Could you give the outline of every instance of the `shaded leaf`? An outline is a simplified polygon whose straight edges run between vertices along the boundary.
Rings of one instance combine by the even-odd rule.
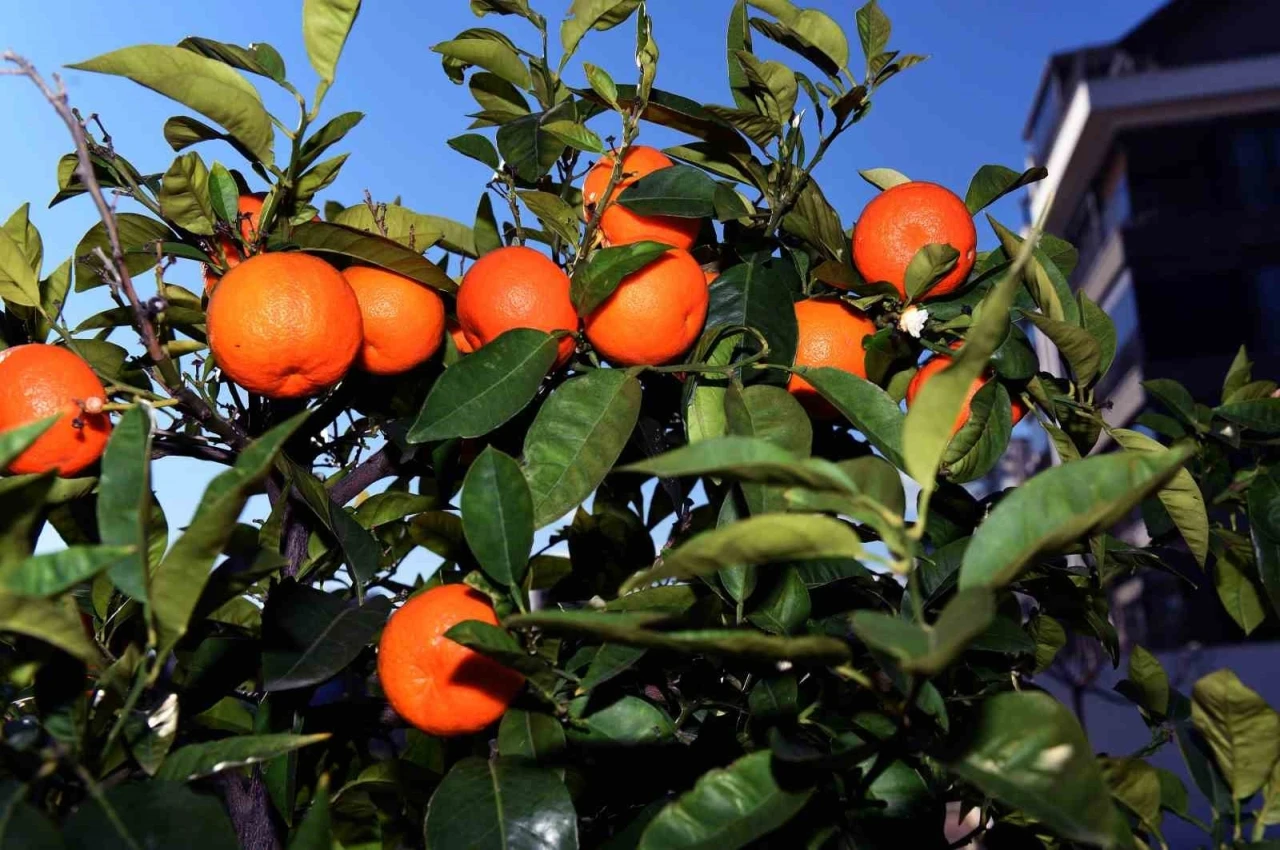
[[[270,734],[239,736],[203,743],[189,744],[169,754],[155,777],[162,780],[187,781],[215,774],[227,769],[264,762],[302,747],[325,741],[330,737],[328,733],[310,735]]]

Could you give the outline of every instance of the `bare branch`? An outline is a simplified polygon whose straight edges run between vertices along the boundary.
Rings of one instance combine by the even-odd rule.
[[[0,58],[16,67],[4,73],[28,77],[51,104],[70,132],[76,148],[77,162],[76,173],[94,203],[106,231],[111,252],[109,259],[99,250],[114,290],[122,293],[133,313],[134,323],[148,356],[157,365],[168,362],[168,358],[146,305],[138,296],[126,263],[113,206],[109,204],[96,177],[85,129],[75,111],[69,106],[67,92],[59,76],[54,73],[52,87],[28,60],[10,51],[5,51]],[[177,386],[165,386],[166,390],[205,427],[217,434],[236,449],[249,443],[248,436],[239,426],[221,418],[195,393],[179,381]]]

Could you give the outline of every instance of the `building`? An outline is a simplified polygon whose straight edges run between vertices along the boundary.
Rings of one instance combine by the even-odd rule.
[[[1185,383],[1197,399],[1215,402],[1228,366],[1241,341],[1247,345],[1258,375],[1280,376],[1280,270],[1280,2],[1276,0],[1171,0],[1114,43],[1054,54],[1046,64],[1024,132],[1030,164],[1047,166],[1049,178],[1031,187],[1025,205],[1028,221],[1037,220],[1049,204],[1046,229],[1078,245],[1081,257],[1070,283],[1102,306],[1115,322],[1120,342],[1114,367],[1098,388],[1098,398],[1113,403],[1107,419],[1117,425],[1129,422],[1144,408],[1143,379],[1169,376]],[[1042,338],[1037,344],[1043,368],[1061,374],[1056,351]]]

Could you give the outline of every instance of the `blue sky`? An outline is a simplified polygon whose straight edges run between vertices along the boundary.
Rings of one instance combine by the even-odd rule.
[[[1023,164],[1021,130],[1044,60],[1053,51],[1114,39],[1159,6],[1158,0],[1075,0],[1071,4],[1009,0],[881,0],[895,27],[890,47],[933,57],[887,84],[864,122],[844,135],[816,174],[847,226],[875,191],[857,176],[858,169],[886,166],[963,192],[973,171],[983,163]],[[464,87],[449,83],[429,47],[470,26],[495,26],[532,49],[534,31],[517,18],[475,18],[465,0],[371,0],[365,4],[339,66],[337,83],[324,104],[325,118],[353,109],[367,114],[340,149],[354,151],[340,177],[321,197],[353,205],[367,187],[381,201],[400,195],[409,208],[470,221],[489,172],[450,150],[444,141],[464,131],[475,105]],[[284,55],[291,79],[306,94],[315,82],[301,42],[300,0],[277,0],[253,5],[127,0],[106,14],[95,0],[61,0],[36,12],[8,16],[1,45],[33,60],[47,75],[61,66],[135,43],[175,43],[189,34],[238,43],[268,41]],[[55,162],[71,148],[63,125],[27,81],[0,77],[0,101],[9,117],[0,138],[0,216],[29,200],[45,242],[46,273],[67,257],[95,218],[88,202],[80,198],[46,210],[55,189]],[[729,103],[723,41],[730,0],[649,0],[661,55],[657,85],[702,102]],[[163,171],[174,155],[160,134],[165,118],[183,111],[174,103],[122,79],[64,71],[73,106],[101,114],[118,150],[145,172]],[[166,459],[157,464],[155,483],[173,529],[187,522],[201,488],[218,468],[186,459]],[[571,84],[582,83],[581,61],[598,63],[622,82],[634,78],[631,26],[590,36],[567,72]],[[856,47],[855,4],[846,0],[808,0],[842,23]],[[101,292],[74,297],[66,311],[72,325],[109,305]],[[292,124],[293,100],[262,81],[267,106]],[[200,275],[193,263],[179,263],[166,278],[195,289]],[[217,143],[200,147],[205,160],[237,165],[235,152]],[[568,0],[532,0],[552,22],[562,18]],[[1008,198],[993,209],[996,216],[1013,225],[1019,216],[1015,202]],[[649,129],[640,140],[659,146],[674,143],[674,134]],[[593,125],[603,137],[616,130],[604,118]],[[757,36],[757,49],[772,58],[769,44]]]

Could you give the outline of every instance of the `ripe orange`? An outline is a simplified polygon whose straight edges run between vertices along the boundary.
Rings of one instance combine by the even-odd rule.
[[[362,369],[373,374],[389,375],[402,373],[423,363],[437,351],[442,341],[445,320],[443,302],[435,292],[407,277],[377,268],[352,266],[341,273],[358,299],[363,325],[363,343],[357,362]]]
[[[429,735],[454,736],[478,732],[499,719],[523,684],[523,676],[483,655],[443,636],[452,626],[467,620],[477,620],[494,626],[499,623],[493,608],[481,594],[462,583],[435,587],[410,598],[390,619],[383,631],[378,650],[378,673],[383,690],[391,705],[400,716]]]
[[[659,150],[645,146],[633,146],[628,149],[623,159],[623,173],[612,194],[600,222],[600,230],[608,245],[620,245],[649,240],[688,250],[695,244],[701,228],[700,219],[666,216],[641,216],[613,202],[621,191],[643,177],[655,171],[673,166],[674,162]],[[602,202],[615,161],[613,155],[606,155],[590,169],[583,183],[584,217],[589,219],[596,205]]]
[[[84,360],[64,347],[40,344],[26,344],[0,351],[0,434],[62,412],[61,417],[9,465],[8,471],[14,474],[36,474],[54,471],[63,476],[72,476],[97,461],[104,451],[111,429],[109,417],[101,411],[100,403],[106,401],[106,393],[100,380]],[[86,402],[97,408],[98,413],[85,413]]]
[[[457,309],[458,321],[469,346],[474,350],[490,342],[508,330],[526,328],[552,332],[558,330],[577,331],[578,317],[569,297],[570,280],[561,269],[546,256],[528,247],[510,246],[492,251],[475,262],[466,273],[457,293]],[[566,362],[574,351],[575,341],[571,335],[560,340],[558,364]]]
[[[251,195],[241,195],[238,200],[238,210],[240,217],[240,232],[242,240],[249,245],[258,239],[258,229],[265,192]],[[234,268],[243,260],[243,256],[233,239],[225,236],[218,239],[218,243],[223,255],[227,269]],[[203,279],[206,293],[210,292],[221,277],[206,263],[203,268]]]
[[[876,325],[862,313],[838,298],[823,297],[804,300],[794,304],[799,331],[795,366],[834,367],[866,378],[864,338],[876,332]],[[786,388],[814,415],[824,419],[834,416],[836,411],[807,380],[792,373]]]
[[[921,388],[935,375],[949,365],[951,358],[942,354],[936,354],[928,359],[919,369],[908,385],[906,396],[907,407],[910,408]],[[979,377],[974,380],[966,394],[962,407],[953,425],[952,436],[959,432],[969,418],[972,399],[976,394],[988,381],[989,377]],[[1019,399],[1011,398],[1012,424],[1016,425],[1028,412]],[[959,348],[962,344],[958,342],[951,345],[953,349]]]
[[[207,312],[208,341],[219,366],[237,385],[270,398],[294,398],[314,395],[342,379],[354,361],[362,345],[362,322],[358,300],[342,274],[322,260],[297,252],[276,252],[253,255],[228,272],[214,291]]]
[[[701,331],[707,314],[709,299],[708,287],[701,268],[687,250],[673,249],[643,268],[624,278],[615,291],[584,320],[586,337],[603,357],[617,366],[658,365],[672,361],[691,347]]]
[[[960,253],[956,266],[925,294],[922,300],[941,297],[953,292],[967,280],[976,258],[976,231],[972,217],[963,200],[944,187],[925,182],[907,182],[883,191],[866,206],[854,229],[853,240],[853,261],[865,279],[872,282],[885,281],[895,286],[902,296],[906,296],[905,276],[908,265],[919,250],[930,243],[949,244]]]

